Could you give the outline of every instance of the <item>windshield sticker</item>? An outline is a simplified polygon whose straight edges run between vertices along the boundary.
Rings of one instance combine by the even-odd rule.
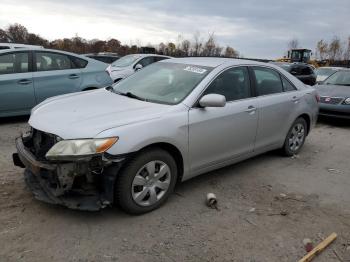
[[[206,72],[207,70],[202,68],[191,66],[186,66],[188,67],[184,68],[184,70],[195,73],[202,74]]]

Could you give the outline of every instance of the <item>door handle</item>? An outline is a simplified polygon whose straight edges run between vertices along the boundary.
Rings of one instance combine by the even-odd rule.
[[[252,113],[256,111],[256,107],[252,106],[249,106],[245,111],[245,112],[250,113]]]
[[[25,85],[32,83],[32,81],[28,79],[22,79],[18,81],[18,84]]]
[[[293,96],[292,100],[294,103],[298,103],[300,99],[299,97],[295,96]]]
[[[70,74],[68,78],[71,79],[76,79],[80,77],[76,74]]]

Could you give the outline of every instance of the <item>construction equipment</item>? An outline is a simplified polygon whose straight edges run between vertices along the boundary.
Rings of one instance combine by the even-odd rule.
[[[276,60],[276,62],[297,62],[306,63],[310,63],[310,59],[312,54],[312,51],[309,49],[292,49],[288,51],[288,56]]]

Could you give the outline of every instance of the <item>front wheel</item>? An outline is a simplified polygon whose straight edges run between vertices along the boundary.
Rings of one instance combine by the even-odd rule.
[[[168,152],[161,149],[151,149],[153,150],[142,151],[135,157],[129,161],[118,176],[116,183],[116,200],[120,207],[126,212],[132,214],[142,214],[154,210],[164,203],[173,191],[177,180],[177,166],[175,160]]]
[[[302,118],[298,118],[293,124],[288,133],[285,140],[282,150],[285,156],[291,156],[297,154],[301,149],[305,141],[307,129],[307,125],[306,121]]]

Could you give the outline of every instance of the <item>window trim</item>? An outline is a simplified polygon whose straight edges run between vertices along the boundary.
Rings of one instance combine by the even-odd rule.
[[[33,64],[33,72],[44,72],[57,71],[61,71],[75,69],[82,69],[77,67],[76,66],[71,57],[72,57],[71,55],[58,52],[43,50],[36,50],[31,52],[33,52],[33,60],[32,58]],[[68,60],[69,58],[71,64],[71,68],[67,69],[48,70],[40,71],[37,70],[37,68],[36,57],[37,53],[48,53],[62,55],[68,57]]]
[[[285,76],[281,74],[280,73],[281,83],[282,81],[283,92],[285,93],[298,91],[298,90],[294,84]],[[283,83],[283,79],[284,79],[295,89],[293,90],[286,91],[286,90]]]
[[[27,50],[23,50],[15,51],[17,50],[12,50],[9,52],[5,52],[0,54],[0,56],[5,55],[15,54],[22,53],[27,53],[28,55],[28,71],[26,72],[17,72],[4,74],[0,74],[0,75],[4,75],[19,74],[29,73],[33,72],[33,66],[32,55],[32,51]],[[3,49],[6,50],[8,49]]]
[[[196,100],[191,107],[192,108],[201,108],[199,104],[199,100],[202,98],[204,93],[214,80],[220,75],[224,72],[231,69],[236,68],[245,67],[247,70],[248,74],[248,78],[250,87],[251,95],[250,97],[234,100],[230,101],[226,101],[226,104],[232,103],[244,100],[251,99],[256,97],[255,94],[252,81],[250,74],[250,72],[249,65],[233,65],[229,67],[223,69],[214,76],[212,78],[203,89],[199,95]]]

